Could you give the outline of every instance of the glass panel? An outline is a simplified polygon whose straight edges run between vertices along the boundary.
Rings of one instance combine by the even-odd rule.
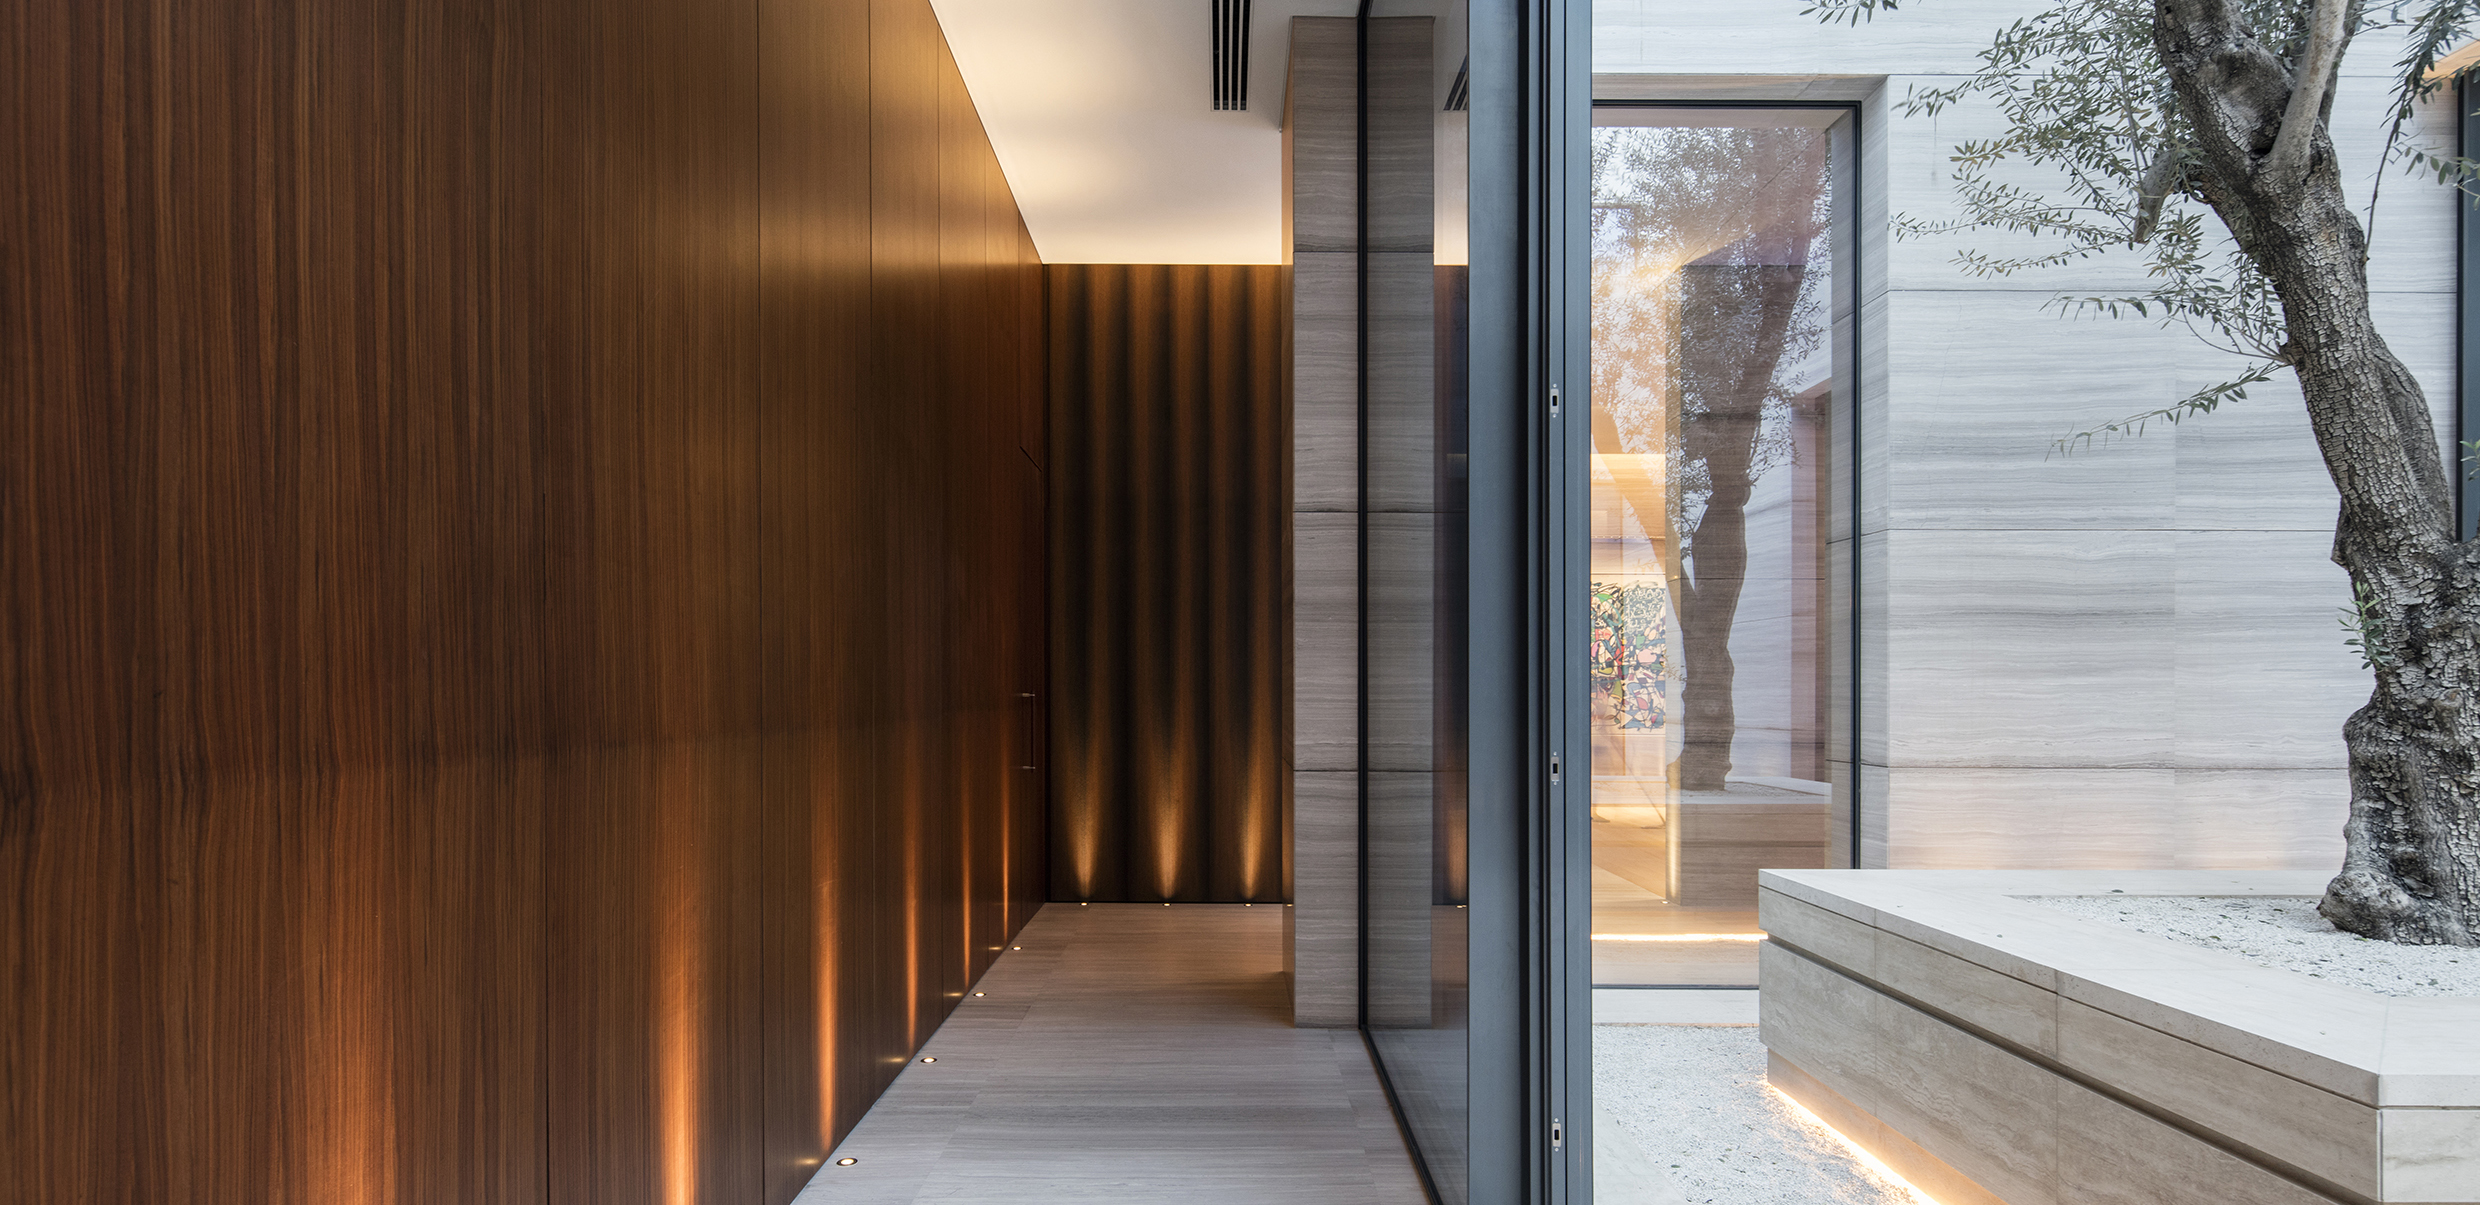
[[[1465,0],[1383,0],[1373,7],[1371,177],[1379,201],[1369,254],[1369,588],[1368,905],[1363,919],[1367,967],[1367,1032],[1440,1199],[1458,1205],[1467,1199],[1465,684],[1465,426],[1468,275],[1465,230]],[[1415,191],[1402,181],[1413,171],[1431,181],[1425,209],[1428,239],[1404,239],[1390,205]]]
[[[1850,391],[1850,325],[1838,165],[1847,162],[1852,120],[1842,109],[1597,108],[1593,150],[1593,308],[1591,629],[1593,981],[1599,986],[1752,988],[1756,982],[1758,869],[1816,867],[1847,857],[1848,801],[1842,674],[1846,494],[1834,436]]]

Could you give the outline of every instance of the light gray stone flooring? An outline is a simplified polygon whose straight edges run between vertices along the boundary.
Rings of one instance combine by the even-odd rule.
[[[1001,958],[921,1052],[880,1099],[798,1199],[801,1205],[943,1202],[1144,1205],[1355,1202],[1370,1205],[1422,1205],[1423,1192],[1356,1030],[1292,1029],[1282,973],[1281,908],[1228,905],[1053,905],[1041,910]]]

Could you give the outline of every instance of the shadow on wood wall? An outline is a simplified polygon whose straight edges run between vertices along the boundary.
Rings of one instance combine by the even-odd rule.
[[[0,545],[0,1202],[193,1203],[786,1202],[1045,895],[1037,709],[1043,680],[1041,268],[926,0],[767,0],[733,9],[681,0],[469,0],[448,4],[35,0],[0,33]]]

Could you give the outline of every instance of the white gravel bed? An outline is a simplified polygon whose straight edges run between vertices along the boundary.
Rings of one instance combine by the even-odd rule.
[[[1926,1200],[1860,1161],[1839,1139],[1767,1086],[1764,1049],[1754,1026],[1603,1025],[1594,1027],[1594,1088],[1598,1106],[1623,1126],[1692,1205],[1914,1205]]]
[[[2405,946],[2341,932],[2317,914],[2315,897],[2240,897],[2114,895],[2021,897],[2029,902],[2191,946],[2225,951],[2262,966],[2299,972],[2337,984],[2389,996],[2480,996],[2480,949],[2438,946]]]

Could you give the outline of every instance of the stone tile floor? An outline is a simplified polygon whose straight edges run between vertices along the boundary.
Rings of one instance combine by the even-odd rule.
[[[1286,1205],[1422,1205],[1423,1191],[1357,1032],[1291,1028],[1282,974],[1281,909],[1272,907],[1051,904],[1037,914],[998,962],[921,1052],[939,1061],[910,1063],[797,1200],[803,1205],[878,1205],[938,1200],[1005,1205]]]

